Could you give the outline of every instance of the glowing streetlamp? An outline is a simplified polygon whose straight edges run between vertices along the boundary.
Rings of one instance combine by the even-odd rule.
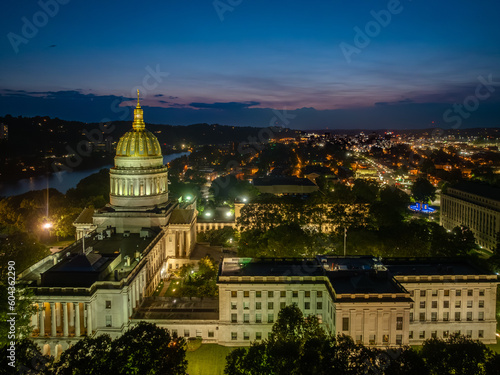
[[[42,227],[43,229],[48,230],[53,227],[53,224],[49,222],[47,222],[43,224]]]

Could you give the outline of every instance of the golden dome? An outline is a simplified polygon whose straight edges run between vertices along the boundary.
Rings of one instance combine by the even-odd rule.
[[[161,149],[158,138],[145,128],[145,124],[143,118],[143,112],[139,102],[139,90],[137,90],[138,99],[136,108],[134,110],[134,114],[133,129],[124,134],[119,140],[116,151],[116,156],[145,157],[158,156],[162,156]]]

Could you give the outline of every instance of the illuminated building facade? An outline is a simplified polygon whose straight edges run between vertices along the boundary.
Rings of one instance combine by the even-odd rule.
[[[493,250],[497,244],[497,235],[500,231],[500,189],[476,183],[464,182],[453,187],[447,188],[445,192],[441,194],[441,207],[440,222],[442,226],[449,230],[464,225],[471,229],[476,239],[477,244],[489,250]]]

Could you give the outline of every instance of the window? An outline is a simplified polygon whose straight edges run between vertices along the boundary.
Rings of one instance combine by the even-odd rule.
[[[467,330],[466,332],[466,336],[467,338],[471,338],[472,336],[472,330]]]
[[[485,291],[486,290],[482,289],[480,290],[479,291],[479,296],[484,296],[485,295]]]
[[[261,298],[261,291],[256,291],[256,298]]]
[[[403,328],[403,317],[397,317],[396,320],[396,330],[402,330]]]
[[[178,333],[177,329],[172,329],[171,332],[173,338],[174,336],[174,338],[178,337]]]
[[[243,314],[243,322],[245,323],[249,323],[249,314]]]
[[[413,312],[410,312],[409,318],[410,322],[413,322]]]
[[[214,336],[214,331],[210,330],[208,332],[208,336],[209,338],[213,338]]]
[[[271,339],[272,335],[272,334],[271,330],[269,333],[268,331],[268,339]]]
[[[280,309],[282,309],[286,307],[286,302],[280,302]]]
[[[432,312],[431,315],[431,321],[435,322],[436,320],[437,322],[437,312]]]
[[[449,296],[450,292],[449,294],[449,290],[444,290],[444,296]]]
[[[419,321],[425,321],[425,313],[420,313],[419,316]]]
[[[256,302],[255,307],[256,310],[261,310],[261,302]]]
[[[433,308],[437,308],[437,301],[432,301],[431,306]]]
[[[280,291],[280,296],[281,298],[285,298],[286,296],[286,291]]]
[[[261,340],[262,338],[262,333],[260,332],[256,332],[255,335],[255,339],[257,340]]]
[[[484,308],[484,300],[479,300],[479,308]]]
[[[237,303],[235,302],[231,302],[231,308],[232,310],[236,310],[237,308]]]
[[[268,323],[273,323],[274,321],[274,314],[268,314]]]
[[[473,320],[472,317],[472,312],[467,312],[467,321],[471,321]]]
[[[237,291],[231,291],[231,296],[232,298],[236,298],[237,296]]]
[[[423,309],[425,308],[425,301],[421,301],[420,304],[420,308]]]
[[[409,339],[413,339],[413,331],[409,331]]]
[[[231,314],[231,322],[233,323],[237,323],[237,314]]]
[[[268,307],[267,305],[268,310],[273,310],[274,308],[274,302],[268,302]]]
[[[244,291],[244,297],[247,298],[249,297],[249,291]]]
[[[310,302],[305,302],[304,307],[305,310],[309,310],[310,308]]]
[[[426,295],[426,291],[425,290],[421,290],[420,293],[420,297],[425,297]]]
[[[231,340],[237,340],[237,332],[231,332]]]
[[[112,315],[106,315],[106,327],[112,327]]]
[[[414,297],[414,292],[412,289],[410,292],[410,296],[413,297]]]
[[[250,336],[248,332],[244,332],[243,334],[244,338],[244,340],[249,340]]]
[[[421,339],[425,339],[425,331],[420,331],[419,334],[419,338]]]
[[[472,289],[468,289],[467,292],[467,296],[473,296],[473,290]]]
[[[444,312],[443,315],[443,321],[449,321],[449,312]]]
[[[317,291],[317,296],[318,298],[322,298],[322,291]]]
[[[478,320],[480,321],[484,321],[484,312],[479,312],[478,315]]]
[[[342,320],[342,330],[344,331],[348,331],[349,329],[349,319],[348,317],[344,317]]]
[[[363,336],[361,335],[356,335],[356,344],[363,344]]]
[[[461,320],[460,317],[460,312],[455,312],[455,321],[459,321]]]
[[[431,338],[436,338],[437,336],[437,331],[432,331],[431,334]]]
[[[432,296],[437,296],[438,295],[438,291],[436,290],[432,290]]]
[[[402,335],[398,334],[397,336],[396,334],[396,345],[402,345]]]
[[[294,298],[298,298],[298,291],[293,291],[292,294],[293,299]]]
[[[310,298],[310,291],[305,291],[305,293],[304,294],[305,298]]]
[[[461,306],[461,301],[459,300],[457,301],[455,301],[455,308],[460,308]]]
[[[184,331],[184,337],[189,337],[190,335],[190,331],[186,329]]]
[[[383,337],[383,343],[388,344],[389,342],[389,335],[385,335],[381,336]]]
[[[273,298],[274,296],[274,292],[272,291],[268,291],[268,298]]]
[[[322,303],[320,300],[318,303],[317,301],[317,309],[320,310],[323,308]]]
[[[369,344],[374,345],[376,341],[376,335],[369,335]]]
[[[449,308],[449,301],[443,301],[443,307],[445,308]]]
[[[461,296],[461,290],[456,290],[456,295],[457,297]]]
[[[443,338],[448,338],[449,336],[449,332],[448,330],[444,330],[443,333]]]
[[[478,338],[484,338],[484,330],[479,330],[478,333]]]
[[[201,338],[202,336],[202,331],[197,329],[196,332],[196,336],[197,338]]]
[[[105,302],[106,307],[104,308],[108,309],[111,309],[111,302],[110,300],[106,300],[106,304]]]
[[[472,308],[473,306],[473,301],[471,300],[469,301],[467,301],[467,308]]]
[[[255,322],[258,323],[262,323],[262,316],[259,312],[258,314],[256,314],[255,318]]]
[[[249,308],[249,302],[243,302],[243,308],[244,310],[248,310]]]

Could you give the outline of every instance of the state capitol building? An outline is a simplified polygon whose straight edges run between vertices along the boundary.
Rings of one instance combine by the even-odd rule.
[[[60,252],[48,256],[23,272],[19,278],[33,289],[37,311],[32,317],[32,338],[42,349],[43,354],[58,355],[83,337],[107,334],[118,337],[139,321],[148,321],[186,338],[199,337],[205,342],[229,346],[243,346],[267,338],[281,308],[295,303],[305,315],[317,315],[324,329],[333,334],[348,334],[355,342],[378,347],[421,344],[426,339],[459,333],[488,344],[496,342],[496,293],[498,277],[460,259],[429,258],[411,259],[400,258],[346,257],[319,256],[307,259],[263,259],[237,258],[221,253],[217,281],[220,296],[213,298],[153,297],[153,293],[164,278],[184,264],[195,263],[207,253],[196,244],[197,218],[196,202],[181,202],[168,198],[168,174],[157,138],[145,128],[142,108],[137,100],[132,127],[118,142],[114,166],[110,171],[110,204],[100,210],[84,209],[75,222],[77,241]]]

